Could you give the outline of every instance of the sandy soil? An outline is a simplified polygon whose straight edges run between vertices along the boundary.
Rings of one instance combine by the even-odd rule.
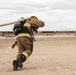
[[[11,49],[11,47],[10,47],[14,41],[14,39],[10,38],[0,38],[0,75],[43,75],[41,74],[46,75],[76,75],[76,37],[72,36],[68,37],[60,37],[56,36],[58,37],[36,37],[36,42],[34,42],[34,49],[33,54],[29,57],[25,63],[22,64],[24,65],[23,69],[17,71],[13,71],[12,68],[12,62],[15,57],[15,56],[17,53],[17,47],[13,48],[15,49]]]

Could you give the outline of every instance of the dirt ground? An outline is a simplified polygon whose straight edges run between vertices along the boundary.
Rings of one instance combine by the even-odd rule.
[[[17,53],[17,46],[13,49],[11,49],[11,46],[14,41],[14,38],[0,38],[0,75],[43,75],[41,74],[46,75],[76,75],[76,38],[75,36],[71,36],[65,37],[67,36],[63,37],[65,36],[60,37],[62,36],[57,36],[55,37],[51,36],[49,37],[36,37],[36,42],[34,42],[34,50],[32,54],[27,60],[24,64],[23,62],[24,67],[23,68],[18,70],[19,71],[13,71],[12,66],[12,62],[15,57]]]

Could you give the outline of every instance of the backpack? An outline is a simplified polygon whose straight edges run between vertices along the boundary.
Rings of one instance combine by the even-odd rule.
[[[20,21],[19,23],[15,24],[13,30],[15,35],[18,35],[20,33],[29,33],[30,35],[30,33],[27,27],[24,27],[24,22],[23,25]]]

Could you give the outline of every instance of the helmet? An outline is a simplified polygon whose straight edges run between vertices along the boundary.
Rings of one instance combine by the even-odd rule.
[[[29,18],[36,19],[38,20],[39,19],[35,16],[32,16]]]

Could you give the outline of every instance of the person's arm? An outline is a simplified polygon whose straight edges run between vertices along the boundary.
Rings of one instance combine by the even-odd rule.
[[[16,47],[14,46],[17,45],[17,41],[16,40],[12,46],[10,47],[12,48]]]

